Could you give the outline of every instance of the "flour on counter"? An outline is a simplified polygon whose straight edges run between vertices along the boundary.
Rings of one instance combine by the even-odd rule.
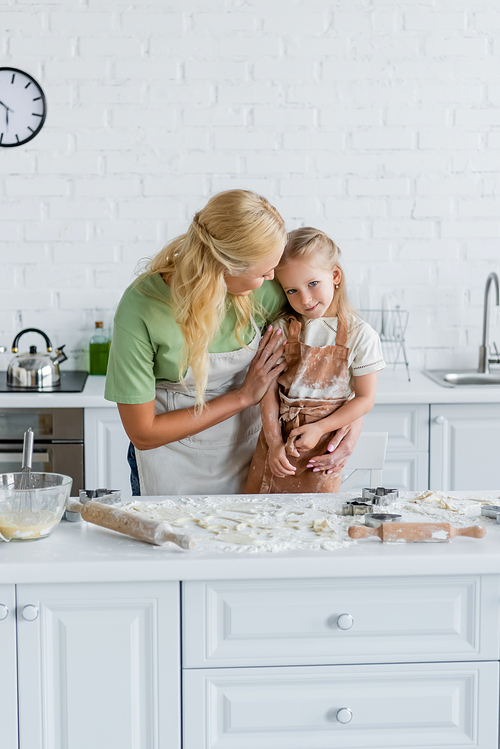
[[[435,510],[447,510],[453,512],[452,519],[456,519],[454,515],[466,515],[470,517],[481,515],[481,505],[494,505],[498,503],[498,499],[487,497],[472,497],[465,499],[457,499],[438,491],[425,491],[412,499],[411,502],[418,506],[417,511],[424,512]]]
[[[340,509],[342,503],[331,495],[314,495],[313,499],[295,495],[277,500],[276,495],[269,497],[262,495],[254,497],[246,495],[210,496],[203,497],[182,497],[175,500],[165,499],[157,503],[137,501],[123,505],[122,509],[139,513],[147,517],[168,522],[173,529],[180,528],[195,539],[198,550],[214,550],[214,540],[222,550],[253,552],[264,551],[277,552],[295,549],[318,550],[322,549],[333,550],[352,544],[347,534],[347,528],[353,522],[346,523]]]
[[[342,516],[342,503],[357,496],[353,494],[309,494],[305,495],[237,495],[164,498],[157,502],[139,499],[119,506],[124,510],[135,512],[147,517],[168,522],[174,531],[180,529],[195,539],[197,551],[225,551],[251,553],[296,550],[334,550],[356,544],[348,535],[348,528],[353,525],[364,525],[363,516]],[[459,528],[480,522],[483,526],[492,521],[480,515],[481,504],[498,504],[498,499],[475,497],[468,499],[457,499],[438,492],[425,492],[417,496],[412,492],[406,492],[386,507],[376,507],[373,511],[401,514],[402,521],[449,522]]]

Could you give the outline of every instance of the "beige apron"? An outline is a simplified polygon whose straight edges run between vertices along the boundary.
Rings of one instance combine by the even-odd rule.
[[[189,494],[232,494],[241,492],[261,426],[260,409],[258,405],[247,408],[228,419],[193,436],[150,450],[135,450],[142,496],[155,496]],[[207,389],[205,396],[207,401],[237,388],[243,383],[249,366],[257,350],[261,336],[254,323],[256,334],[248,349],[244,348],[231,352],[209,354],[209,369]],[[155,414],[191,407],[195,406],[195,383],[190,367],[185,376],[185,387],[180,383],[163,381],[156,384]]]
[[[314,449],[302,453],[298,459],[288,453],[294,441],[289,435],[294,428],[323,419],[335,411],[347,401],[351,395],[348,362],[349,350],[346,346],[347,338],[347,326],[339,322],[335,345],[315,347],[300,342],[301,323],[292,315],[288,320],[288,342],[284,349],[288,369],[279,377],[280,419],[283,439],[286,444],[287,458],[296,469],[296,475],[280,478],[272,475],[269,464],[269,450],[262,430],[259,436],[258,443],[244,488],[244,493],[334,493],[339,491],[342,474],[329,474],[325,471],[314,472],[306,467],[310,458],[324,454],[331,438],[331,433],[323,436]],[[296,396],[300,390],[301,397]]]

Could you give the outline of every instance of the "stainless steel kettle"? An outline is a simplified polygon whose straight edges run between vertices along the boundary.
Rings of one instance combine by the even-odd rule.
[[[50,339],[43,331],[33,328],[27,328],[17,334],[12,345],[12,352],[16,355],[9,364],[7,372],[7,385],[12,388],[20,388],[40,391],[55,389],[60,383],[60,375],[59,364],[68,358],[63,351],[64,345],[56,349],[56,356],[51,358],[50,353],[53,349]],[[28,353],[18,353],[18,344],[21,336],[29,332],[39,333],[45,340],[47,353],[38,353],[36,346],[31,346]]]

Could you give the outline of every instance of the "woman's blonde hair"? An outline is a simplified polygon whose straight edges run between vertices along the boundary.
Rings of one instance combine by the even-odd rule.
[[[179,380],[183,382],[185,369],[190,365],[195,380],[197,405],[203,405],[208,375],[208,346],[217,334],[229,304],[233,306],[237,317],[236,338],[244,346],[241,336],[250,323],[257,305],[252,294],[245,296],[229,295],[228,304],[226,298],[227,291],[224,274],[239,276],[283,248],[286,241],[285,223],[277,210],[263,197],[250,191],[237,189],[222,192],[213,196],[202,210],[196,213],[186,233],[169,242],[147,265],[145,275],[160,273],[170,286],[174,316],[184,340],[179,363]]]
[[[340,270],[341,276],[338,286],[335,291],[335,299],[337,303],[336,313],[339,321],[343,320],[348,325],[349,316],[357,313],[348,298],[344,271],[340,262],[341,250],[325,232],[311,227],[302,227],[289,233],[286,246],[277,269],[285,266],[291,261],[297,259],[308,262],[327,271],[333,271],[336,267]]]

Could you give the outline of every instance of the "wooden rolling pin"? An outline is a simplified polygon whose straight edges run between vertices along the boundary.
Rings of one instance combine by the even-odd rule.
[[[360,526],[351,526],[348,530],[349,536],[354,539],[376,536],[383,541],[398,542],[446,542],[457,536],[467,536],[475,538],[481,538],[485,536],[487,530],[482,526],[474,526],[463,528],[456,528],[449,523],[391,523],[382,523],[379,527],[375,528]]]
[[[167,542],[172,542],[184,549],[191,549],[195,547],[195,541],[187,535],[175,534],[166,522],[143,517],[100,502],[90,501],[83,503],[71,498],[68,502],[67,509],[72,512],[79,512],[85,521],[119,532],[154,545],[161,545]]]

